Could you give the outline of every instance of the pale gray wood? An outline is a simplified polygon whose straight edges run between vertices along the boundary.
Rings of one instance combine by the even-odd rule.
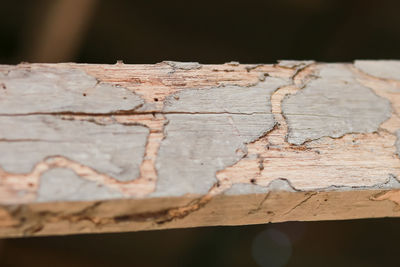
[[[202,114],[215,113],[238,114],[246,114],[250,115],[259,113],[260,114],[268,114],[272,120],[270,97],[272,92],[285,85],[288,85],[292,82],[288,79],[271,77],[267,77],[265,81],[251,87],[229,86],[223,86],[215,88],[201,89],[188,89],[179,92],[166,98],[164,105],[163,113],[197,113]]]
[[[254,184],[242,183],[238,183],[234,184],[228,189],[224,192],[224,194],[229,195],[244,195],[249,194],[247,195],[256,194],[263,194],[274,191],[279,191],[294,192],[296,191],[290,184],[286,179],[278,179],[271,181],[268,186],[262,186]]]
[[[168,120],[165,131],[166,138],[162,142],[157,160],[158,180],[156,190],[151,196],[180,196],[188,193],[195,194],[204,194],[208,192],[212,185],[216,183],[216,172],[234,164],[246,154],[246,144],[251,142],[264,135],[274,127],[275,123],[274,117],[271,111],[271,94],[280,87],[291,83],[286,79],[269,77],[257,86],[247,87],[230,86],[206,89],[185,90],[168,97],[165,101],[164,111]]]
[[[18,68],[12,69],[7,72],[0,72],[0,84],[2,84],[0,91],[0,114],[54,113],[59,112],[84,113],[111,113],[121,111],[127,111],[135,109],[141,106],[145,102],[140,97],[127,89],[122,87],[98,82],[95,78],[89,75],[82,70],[76,69],[36,67],[26,69]]]
[[[388,100],[378,96],[370,89],[362,85],[355,80],[353,74],[347,66],[337,64],[321,65],[315,79],[311,81],[301,90],[295,94],[287,97],[282,104],[282,111],[287,121],[289,129],[288,137],[288,141],[293,144],[300,145],[307,141],[318,139],[325,136],[337,138],[349,133],[368,133],[376,131],[381,123],[391,117],[391,107]]]
[[[356,66],[355,67],[368,74],[374,76],[381,78],[388,79],[400,80],[400,63],[399,61],[391,60],[356,60],[354,64]]]
[[[111,189],[99,183],[81,178],[74,172],[68,169],[56,168],[58,169],[52,169],[46,172],[41,176],[39,189],[38,190],[38,195],[37,202],[51,202],[74,201],[88,201],[123,198],[123,196],[120,192]]]
[[[146,141],[149,133],[148,128],[138,125],[125,125],[117,123],[104,124],[104,125],[82,120],[67,120],[58,116],[42,115],[32,115],[28,116],[0,116],[0,165],[5,171],[15,173],[29,173],[35,165],[46,158],[54,156],[63,156],[101,172],[121,181],[128,181],[137,178],[139,174],[139,167],[143,159]]]
[[[163,61],[163,63],[165,63],[172,67],[172,68],[177,69],[188,70],[197,69],[201,68],[202,65],[197,62],[187,62],[169,61]]]

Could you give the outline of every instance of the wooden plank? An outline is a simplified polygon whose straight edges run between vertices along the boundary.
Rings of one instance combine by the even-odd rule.
[[[400,216],[400,160],[398,155],[400,146],[400,61],[357,61],[353,64],[328,64],[309,61],[282,61],[273,65],[243,65],[233,62],[220,65],[203,65],[195,63],[164,62],[153,65],[127,65],[120,63],[114,65],[66,64],[24,64],[0,67],[0,237],[125,231],[218,225],[237,225],[300,220],[339,220],[344,219]]]

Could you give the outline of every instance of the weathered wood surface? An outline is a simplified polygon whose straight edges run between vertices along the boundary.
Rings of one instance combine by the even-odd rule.
[[[214,225],[235,225],[298,220],[331,220],[374,217],[400,217],[400,155],[400,61],[357,61],[353,64],[325,64],[308,61],[283,61],[274,65],[241,65],[234,62],[221,65],[201,65],[197,63],[164,62],[153,65],[127,65],[120,63],[113,65],[61,64],[22,64],[15,66],[0,66],[0,233],[1,237],[141,230]]]

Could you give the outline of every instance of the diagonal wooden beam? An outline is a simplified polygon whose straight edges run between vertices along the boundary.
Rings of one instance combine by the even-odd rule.
[[[0,67],[0,237],[127,231],[218,225],[237,225],[300,220],[335,220],[380,217],[396,217],[400,215],[399,149],[400,123],[400,61],[357,61],[352,64],[316,63],[312,61],[283,61],[273,65],[243,65],[233,62],[220,65],[206,65],[168,61],[153,65],[116,65],[62,64],[24,64]]]

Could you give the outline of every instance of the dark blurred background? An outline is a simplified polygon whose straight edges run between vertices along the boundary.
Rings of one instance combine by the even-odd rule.
[[[312,59],[322,61],[350,61],[354,59],[398,59],[400,55],[400,5],[400,1],[336,0],[203,0],[197,1],[171,0],[167,1],[79,0],[2,0],[0,11],[0,62],[16,64],[22,61],[35,62],[55,62],[70,61],[92,63],[114,63],[118,60],[122,60],[126,63],[156,63],[165,60],[190,61],[198,61],[202,63],[222,63],[235,60],[245,63],[272,63],[279,59]]]
[[[239,266],[303,266],[307,267],[344,266],[358,266],[362,267],[379,266],[399,266],[398,245],[400,240],[399,219],[369,219],[365,220],[319,222],[293,222],[250,226],[226,227],[213,227],[112,234],[99,234],[58,237],[42,237],[4,240],[0,249],[0,266],[39,266],[76,267],[93,266],[100,267],[111,266],[179,266],[202,267]]]
[[[222,63],[232,61],[244,63],[273,63],[280,59],[311,59],[330,62],[347,62],[357,59],[400,59],[400,1],[334,0],[249,0],[245,1],[203,0],[198,1],[46,0],[2,0],[0,7],[0,64],[16,64],[22,62],[56,62],[115,63],[118,59],[128,63],[156,63],[164,60],[193,61],[204,63]],[[370,219],[364,220],[325,222],[296,222],[251,226],[229,227],[216,227],[131,233],[32,238],[0,240],[0,266],[286,266],[398,266],[398,245],[400,241],[399,219]]]

